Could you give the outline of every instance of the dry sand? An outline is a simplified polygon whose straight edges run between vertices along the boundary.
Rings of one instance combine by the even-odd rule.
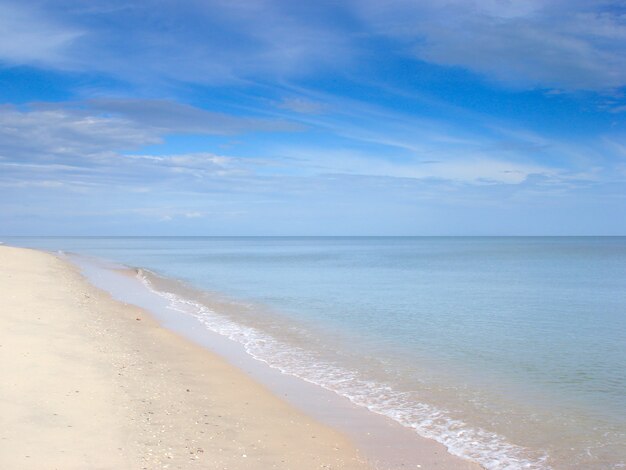
[[[247,469],[366,469],[352,444],[341,434],[314,421],[275,396],[240,371],[206,350],[162,328],[140,309],[117,302],[85,281],[75,268],[51,254],[0,245],[0,469],[154,469],[158,468]]]
[[[115,300],[86,281],[76,267],[52,254],[0,245],[0,470],[56,469],[253,469],[373,469],[344,434],[312,419],[212,352],[160,326],[145,310]],[[378,449],[373,455],[383,455],[388,467],[451,470],[478,470],[480,466],[449,454],[441,444],[422,438],[386,419],[372,433],[375,443],[367,439],[359,443],[371,458],[371,447]]]

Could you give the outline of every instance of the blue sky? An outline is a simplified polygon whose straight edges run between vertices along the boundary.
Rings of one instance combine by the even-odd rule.
[[[0,1],[0,235],[559,235],[626,234],[626,3],[622,1],[445,0],[243,1]]]

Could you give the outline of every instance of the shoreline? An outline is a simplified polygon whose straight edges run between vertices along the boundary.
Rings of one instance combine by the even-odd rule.
[[[146,284],[144,268],[132,267],[108,260],[75,254],[63,253],[72,263],[79,267],[83,275],[93,284],[112,295],[117,300],[139,306],[150,313],[162,326],[215,353],[281,398],[318,421],[348,436],[368,463],[379,470],[394,470],[398,468],[432,468],[470,470],[480,470],[480,465],[470,460],[450,453],[443,444],[434,439],[421,436],[413,428],[405,426],[388,416],[358,404],[334,390],[285,371],[258,357],[241,342],[211,328],[196,315],[193,307],[191,311],[172,306],[170,294],[162,295],[171,290],[182,300],[196,299],[200,292],[178,280],[157,275],[160,286]],[[202,304],[221,312],[225,310],[233,311],[233,304],[222,298],[213,298],[218,294],[202,292]]]
[[[230,468],[329,468],[368,469],[346,436],[312,420],[210,352],[166,330],[141,309],[120,303],[85,281],[75,268],[51,254],[32,250],[2,246],[0,250],[3,307],[1,317],[0,340],[4,375],[0,395],[0,411],[4,423],[0,441],[0,467],[5,468]]]
[[[237,363],[230,354],[224,354],[224,349],[217,351],[214,337],[211,344],[206,344],[206,339],[194,338],[183,329],[174,328],[160,315],[155,315],[155,309],[137,302],[112,294],[111,290],[97,283],[83,272],[79,273],[80,266],[76,266],[73,259],[71,263],[53,254],[30,250],[23,250],[52,258],[66,270],[71,271],[77,285],[92,292],[89,298],[101,301],[103,296],[107,302],[117,304],[117,308],[125,311],[124,315],[132,317],[129,327],[136,333],[142,330],[131,326],[145,326],[159,330],[159,335],[166,342],[184,343],[186,348],[193,347],[201,349],[193,355],[203,357],[205,361],[221,362],[221,368],[230,369],[231,374],[242,376],[253,383],[246,385],[250,388],[260,389],[279,402],[283,413],[289,412],[299,415],[297,420],[291,419],[290,423],[292,428],[288,438],[284,436],[276,439],[282,450],[273,456],[281,461],[282,466],[275,463],[269,465],[267,460],[253,465],[253,453],[247,450],[246,457],[231,455],[231,459],[225,468],[284,468],[335,468],[398,468],[402,466],[422,468],[461,469],[479,469],[478,465],[448,453],[442,445],[430,439],[421,437],[408,428],[394,429],[392,423],[387,423],[387,418],[379,416],[383,420],[367,422],[373,432],[362,432],[363,436],[367,435],[367,439],[362,439],[350,433],[350,426],[341,426],[341,420],[353,421],[352,426],[356,423],[361,426],[359,413],[375,414],[361,408],[353,417],[350,413],[342,414],[347,410],[330,407],[320,413],[311,413],[311,407],[295,402],[284,391],[291,387],[292,397],[303,394],[298,385],[281,383],[276,387],[272,386],[275,381],[261,370],[265,365],[250,368],[250,363]],[[310,442],[296,443],[294,435],[308,430],[313,426],[319,428],[315,433],[316,445],[315,450],[307,450],[310,446]],[[367,455],[360,451],[377,446],[381,448],[387,446],[388,455],[405,452],[401,460],[395,455],[395,461],[385,458],[377,459],[374,452]],[[296,448],[298,455],[309,453],[308,462],[300,461],[295,463],[284,447]],[[249,413],[251,408],[232,400],[231,394],[227,394],[230,398],[230,406]],[[317,401],[318,412],[321,405],[327,408],[332,398],[323,397],[311,398]],[[207,454],[206,448],[202,452],[195,455],[187,466],[191,466]],[[260,419],[274,421],[278,418],[272,413],[258,413],[262,415]],[[327,419],[331,409],[335,412],[339,410],[340,418]],[[338,451],[341,456],[327,467],[321,461],[330,462],[338,457]],[[159,341],[152,340],[152,348],[157,347]],[[161,462],[172,463],[171,456],[166,456],[167,460]],[[146,374],[142,367],[138,376]],[[1,247],[0,252],[0,260],[3,251],[7,247]],[[305,383],[302,380],[292,377],[295,381]],[[246,440],[240,437],[232,442]],[[81,308],[90,307],[83,302]],[[106,323],[106,319],[102,317],[98,320]],[[332,406],[345,407],[344,403]],[[143,310],[130,304],[138,304]],[[204,459],[204,465],[212,461]],[[186,465],[172,468],[188,468]],[[169,358],[164,358],[166,362],[171,362]],[[179,361],[173,361],[178,367]],[[250,361],[259,362],[249,357]],[[305,395],[311,392],[304,390]],[[320,447],[323,440],[326,444]],[[139,322],[134,318],[142,318]],[[193,409],[185,411],[193,413]],[[381,428],[374,431],[375,426]],[[211,355],[209,360],[205,355]],[[141,351],[135,350],[136,355]],[[168,364],[169,368],[175,364]],[[239,460],[246,459],[244,463]],[[149,360],[144,357],[144,362]],[[233,341],[222,339],[227,342]],[[320,440],[321,435],[325,438]],[[22,250],[17,248],[11,250]],[[112,296],[118,299],[113,300]]]

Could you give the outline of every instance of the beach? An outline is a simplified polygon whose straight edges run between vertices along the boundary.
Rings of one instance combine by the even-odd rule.
[[[59,255],[37,250],[0,246],[0,299],[0,363],[3,373],[0,402],[3,424],[0,439],[0,469],[208,468],[221,469],[387,469],[396,468],[479,469],[478,465],[447,453],[442,445],[404,430],[391,420],[362,411],[342,413],[343,404],[329,412],[340,411],[333,423],[346,419],[352,423],[348,428],[371,426],[358,432],[367,438],[356,445],[351,436],[312,417],[248,374],[212,351],[167,328],[151,312],[117,299],[89,282],[78,267]],[[316,406],[325,406],[322,398]]]
[[[134,1],[70,2],[0,0],[0,368],[0,470],[201,468],[205,469],[626,470],[626,41],[626,2],[492,1]]]
[[[624,460],[623,330],[621,290],[624,238],[480,238],[476,239],[418,238],[281,238],[21,237],[2,241],[31,250],[0,247],[1,283],[0,348],[5,379],[0,387],[0,411],[6,425],[0,438],[0,468],[24,468],[21,461],[5,463],[8,458],[32,459],[35,450],[92,457],[92,464],[75,464],[79,468],[90,468],[102,459],[92,449],[106,448],[105,457],[136,460],[102,467],[142,468],[135,463],[147,461],[147,468],[202,463],[204,468],[308,468],[301,461],[338,468],[368,467],[383,470],[402,468],[577,469],[622,468]]]
[[[75,268],[51,254],[3,246],[0,250],[0,296],[3,300],[0,318],[0,344],[3,379],[0,388],[0,414],[3,418],[0,442],[0,467],[4,469],[227,468],[367,469],[349,440],[339,433],[310,419],[216,356],[162,328],[142,310],[116,301],[87,283]]]

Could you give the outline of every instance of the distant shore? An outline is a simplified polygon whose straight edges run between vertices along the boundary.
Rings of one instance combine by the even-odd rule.
[[[4,302],[0,314],[0,345],[3,379],[0,388],[0,414],[3,420],[0,442],[0,467],[8,469],[211,468],[358,469],[369,468],[359,458],[353,445],[341,434],[310,419],[216,356],[162,328],[142,310],[115,301],[86,282],[74,268],[51,254],[3,246],[0,250],[0,295]]]

